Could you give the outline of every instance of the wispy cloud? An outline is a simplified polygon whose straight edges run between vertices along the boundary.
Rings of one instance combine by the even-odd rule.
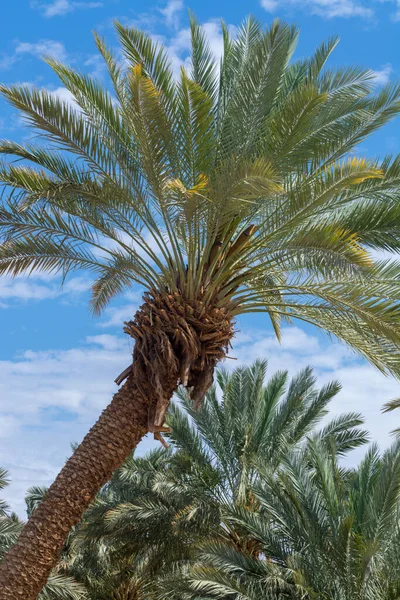
[[[398,0],[396,4],[397,4],[397,9],[395,13],[393,13],[392,18],[393,22],[394,20],[395,22],[400,21],[400,0]]]
[[[13,302],[40,301],[58,298],[65,299],[70,298],[75,298],[79,295],[88,291],[91,283],[86,277],[75,277],[70,279],[61,287],[59,278],[42,279],[39,277],[26,278],[21,276],[12,279],[4,276],[0,278],[0,308],[8,308],[8,302]]]
[[[262,8],[268,12],[275,12],[279,6],[279,4],[277,0],[261,0],[261,2],[260,3]]]
[[[67,59],[67,53],[63,44],[58,41],[46,39],[42,39],[35,43],[27,42],[17,42],[15,49],[16,56],[28,54],[41,58],[46,55],[48,55],[58,60],[63,61]]]
[[[167,36],[158,35],[150,31],[153,38],[163,44],[166,48],[169,56],[171,60],[174,71],[176,77],[180,76],[179,75],[181,64],[188,68],[190,64],[190,57],[191,37],[190,28],[186,27],[178,28],[173,35]],[[209,45],[217,61],[217,64],[223,53],[223,41],[222,30],[220,20],[216,19],[211,19],[201,24],[206,34]],[[235,35],[236,29],[233,25],[227,25],[231,35]]]
[[[245,327],[243,334],[239,333],[233,345],[233,349],[230,354],[238,359],[237,361],[226,361],[226,366],[232,368],[241,363],[249,364],[258,358],[267,358],[270,373],[280,369],[287,369],[292,375],[307,366],[313,366],[318,379],[318,384],[321,385],[333,380],[339,380],[342,385],[342,390],[330,407],[331,416],[353,411],[359,412],[365,417],[366,427],[371,433],[371,438],[383,447],[391,443],[390,433],[394,428],[393,415],[381,413],[381,409],[386,400],[398,396],[398,382],[393,378],[384,376],[339,342],[329,342],[324,335],[304,331],[297,326],[283,329],[282,344],[278,342],[272,332]],[[350,457],[353,464],[359,460],[365,451],[361,449],[354,452]]]
[[[371,18],[374,14],[374,10],[355,0],[282,0],[279,2],[276,0],[260,0],[261,6],[268,12],[274,13],[279,9],[296,9],[310,12],[313,14],[327,19],[337,17],[347,18],[354,17]]]
[[[164,45],[171,60],[175,76],[179,76],[181,64],[188,68],[190,61],[191,33],[187,24],[187,20],[183,21],[182,17],[185,6],[183,0],[167,0],[164,6],[160,8],[154,9],[135,15],[134,19],[127,19],[125,24],[144,30],[157,42]],[[220,18],[211,18],[201,24],[204,29],[211,49],[218,62],[221,57],[223,50],[223,38]],[[227,25],[230,34],[234,36],[236,32],[236,27],[230,24]]]
[[[179,22],[178,15],[183,10],[184,6],[183,0],[168,0],[166,6],[159,11],[164,15],[167,26],[178,26]]]
[[[374,71],[374,80],[377,86],[383,86],[387,84],[390,80],[391,76],[393,72],[393,68],[391,64],[386,64],[379,70]]]
[[[96,345],[101,347],[105,350],[110,350],[112,351],[117,350],[121,350],[121,338],[108,334],[99,334],[101,335],[89,336],[86,337],[86,343]]]
[[[400,0],[376,0],[380,3],[383,4],[394,5],[395,9],[395,12],[392,12],[390,16],[392,20],[396,22],[400,20]]]
[[[93,2],[79,2],[71,0],[55,0],[51,2],[44,2],[33,0],[30,7],[40,10],[44,16],[48,18],[65,15],[79,9],[91,9],[98,8],[103,6],[103,2],[91,1]]]
[[[60,41],[48,39],[41,39],[36,42],[16,41],[14,50],[11,54],[0,56],[0,69],[6,70],[14,66],[18,61],[22,60],[25,56],[29,55],[40,59],[47,55],[53,57],[58,60],[64,61],[67,57],[67,52],[64,46]]]
[[[99,327],[104,328],[116,328],[121,331],[124,322],[132,319],[139,305],[139,299],[133,299],[131,303],[118,307],[110,307],[106,309],[102,318],[98,323]]]
[[[95,79],[102,80],[104,76],[107,71],[107,67],[105,62],[102,57],[99,53],[95,54],[90,54],[85,60],[83,64],[88,71],[89,75]]]

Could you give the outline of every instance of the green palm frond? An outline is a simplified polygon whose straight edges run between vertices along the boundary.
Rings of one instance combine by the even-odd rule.
[[[7,553],[11,545],[17,541],[18,536],[22,529],[23,523],[14,515],[5,514],[0,516],[0,559]]]
[[[357,413],[348,413],[332,419],[328,424],[319,431],[310,435],[311,439],[319,439],[323,445],[334,450],[338,456],[342,455],[353,449],[365,444],[369,441],[369,435],[367,431],[359,428],[364,422],[361,415]]]
[[[377,598],[385,600],[393,595],[398,579],[398,551],[399,529],[398,525],[399,491],[398,463],[399,447],[398,441],[380,456],[376,445],[371,446],[359,467],[353,471],[339,466],[335,447],[325,443],[325,434],[320,433],[307,443],[301,452],[289,452],[277,474],[265,471],[253,490],[260,504],[259,511],[249,511],[242,507],[233,507],[226,519],[240,529],[245,539],[252,540],[252,545],[243,545],[238,556],[226,543],[206,545],[202,567],[191,571],[187,587],[198,585],[213,597],[222,582],[231,582],[231,588],[245,590],[244,598],[271,598],[278,591],[267,577],[267,570],[276,569],[276,575],[285,586],[279,593],[302,597],[340,598],[344,600]],[[358,424],[358,415],[349,415],[333,422],[327,430],[340,431],[341,423]],[[254,596],[249,592],[259,577],[263,584]],[[258,548],[255,557],[250,552],[250,548]]]
[[[215,59],[204,31],[198,22],[194,14],[190,13],[190,19],[191,41],[191,71],[190,75],[191,79],[199,85],[200,89],[204,91],[205,95],[215,104],[217,91],[217,67]]]
[[[49,577],[48,582],[39,596],[39,600],[86,600],[88,597],[85,588],[71,578],[63,575],[54,574]]]
[[[0,491],[4,489],[9,483],[9,475],[8,471],[2,468],[0,468]],[[8,510],[8,506],[7,503],[2,500],[0,500],[0,517],[1,517],[5,516]]]
[[[52,58],[45,59],[75,100],[72,106],[46,91],[26,86],[1,86],[1,94],[18,109],[40,138],[38,145],[1,141],[0,153],[10,158],[0,168],[3,193],[0,222],[0,271],[11,275],[43,269],[62,273],[64,277],[75,268],[90,270],[94,278],[92,309],[98,313],[117,295],[136,283],[148,290],[169,288],[189,298],[230,309],[232,317],[247,312],[266,311],[279,337],[281,320],[299,319],[311,323],[346,342],[383,371],[399,373],[398,273],[380,268],[369,249],[398,252],[400,164],[398,157],[376,161],[349,157],[355,146],[400,113],[400,87],[392,83],[375,92],[372,72],[355,67],[327,70],[326,63],[338,41],[335,37],[319,47],[310,58],[291,63],[298,36],[297,29],[276,20],[266,31],[254,18],[247,19],[232,38],[223,24],[224,53],[219,65],[213,56],[204,29],[190,16],[191,54],[190,69],[175,77],[167,51],[142,31],[115,24],[125,62],[119,62],[98,35],[95,41],[108,69],[112,89]]]
[[[47,492],[47,488],[43,486],[31,486],[27,491],[25,497],[25,501],[28,518],[30,517],[39,504],[43,499]]]

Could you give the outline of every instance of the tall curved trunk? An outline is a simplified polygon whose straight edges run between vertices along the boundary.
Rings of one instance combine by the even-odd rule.
[[[79,521],[99,490],[111,477],[115,469],[119,467],[148,431],[157,432],[162,425],[171,398],[179,382],[190,388],[194,402],[199,402],[212,381],[213,368],[225,354],[233,334],[233,326],[228,314],[221,309],[203,305],[201,301],[189,302],[178,293],[174,294],[152,292],[145,295],[143,304],[136,314],[134,320],[126,324],[125,331],[135,339],[132,367],[126,370],[120,380],[127,379],[72,456],[67,462],[24,528],[18,540],[0,564],[0,600],[36,600],[58,558],[69,531]]]
[[[17,543],[13,546],[0,565],[0,600],[35,600],[45,584],[50,573],[57,561],[69,530],[80,520],[82,515],[99,490],[110,478],[113,472],[123,462],[147,431],[149,402],[138,391],[133,380],[130,377],[116,394],[97,422],[65,465],[25,527]],[[169,389],[166,394],[172,395],[173,390]]]

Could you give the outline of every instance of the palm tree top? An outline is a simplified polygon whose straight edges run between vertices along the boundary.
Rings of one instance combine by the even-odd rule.
[[[35,145],[1,140],[0,153],[11,157],[0,166],[3,200],[0,209],[0,273],[14,275],[40,270],[61,273],[64,279],[74,269],[85,269],[94,275],[91,306],[97,314],[114,296],[137,283],[149,292],[166,293],[182,297],[186,303],[221,308],[231,317],[253,311],[267,312],[278,336],[281,322],[300,319],[322,328],[346,342],[382,370],[399,373],[399,263],[375,259],[371,250],[399,251],[400,207],[399,203],[400,159],[387,157],[380,161],[352,156],[353,150],[361,141],[400,112],[400,86],[392,83],[375,92],[372,71],[351,67],[329,70],[324,66],[338,41],[336,37],[321,45],[309,59],[292,61],[298,34],[295,28],[276,20],[267,30],[249,16],[233,38],[223,24],[224,51],[220,63],[213,55],[203,29],[191,15],[191,63],[176,76],[166,50],[141,31],[115,23],[124,61],[119,62],[101,37],[94,38],[107,67],[112,88],[104,88],[98,81],[52,58],[45,59],[74,98],[74,106],[44,90],[22,85],[0,86],[1,94],[20,111],[37,136]]]
[[[254,488],[254,494],[259,503],[259,510],[253,512],[234,507],[227,519],[241,528],[242,534],[258,543],[258,556],[231,548],[226,544],[212,542],[204,545],[199,567],[193,568],[186,582],[186,598],[195,590],[199,592],[199,598],[225,598],[238,597],[248,600],[279,598],[323,598],[329,600],[377,599],[384,600],[398,598],[399,584],[398,546],[399,542],[400,445],[398,440],[381,455],[376,445],[372,443],[359,467],[353,470],[340,466],[335,451],[313,440],[303,453],[290,453],[284,460],[281,470],[273,476],[267,474],[262,476]]]

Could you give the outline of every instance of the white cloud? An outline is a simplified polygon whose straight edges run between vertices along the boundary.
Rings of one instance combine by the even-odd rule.
[[[348,18],[349,17],[358,17],[371,18],[374,13],[373,9],[364,6],[351,0],[309,0],[308,4],[314,14],[327,18],[340,17]]]
[[[5,70],[9,69],[14,65],[17,60],[17,58],[14,53],[10,55],[4,54],[0,57],[0,70]]]
[[[165,45],[172,62],[175,77],[179,76],[181,64],[188,68],[190,65],[190,59],[191,37],[190,28],[181,28],[171,37],[167,38],[154,34],[152,35],[153,39]],[[218,63],[223,53],[223,39],[221,25],[220,21],[216,19],[212,19],[201,24],[205,32],[211,49]],[[236,35],[236,28],[231,25],[227,25],[232,36]]]
[[[164,46],[172,63],[175,78],[179,77],[181,65],[187,68],[190,66],[191,35],[190,28],[186,26],[182,27],[181,14],[184,4],[183,0],[167,0],[166,5],[162,8],[142,13],[136,16],[134,20],[130,20],[127,24],[146,31],[152,38],[156,42]],[[221,24],[220,20],[212,18],[202,24],[208,39],[210,47],[217,61],[221,58],[223,51],[223,40]],[[158,32],[164,28],[166,24],[169,28],[173,24],[175,31],[172,35],[168,32],[162,34]],[[236,35],[237,28],[229,23],[227,28],[232,36]],[[160,12],[165,18],[160,20]]]
[[[394,4],[396,8],[395,12],[391,14],[391,19],[396,22],[400,20],[400,0],[377,0],[378,2],[388,4]]]
[[[7,498],[7,502],[13,511],[17,513],[21,518],[27,518],[25,513],[26,507],[24,498],[28,489],[33,486],[48,486],[54,479],[57,474],[57,468],[51,463],[42,448],[33,446],[30,451],[26,448],[22,451],[16,449],[16,461],[12,460],[7,463],[7,468],[10,472],[11,477],[10,484],[5,490],[2,490],[2,498]],[[57,452],[60,465],[69,453],[68,443],[62,444],[64,432],[55,428],[52,445],[49,439],[47,441],[51,446],[53,454]],[[30,439],[34,439],[34,435],[25,434],[24,436],[28,444]],[[64,453],[60,455],[57,446],[57,440],[59,440],[59,447],[62,447]],[[37,466],[32,466],[34,460]]]
[[[190,47],[190,28],[184,28],[177,31],[175,35],[169,38],[158,34],[151,34],[152,39],[156,42],[165,46],[167,52],[172,64],[172,70],[173,68],[175,78],[179,78],[181,65],[188,66]]]
[[[58,297],[65,298],[72,298],[82,293],[87,292],[90,288],[90,281],[84,277],[77,277],[67,280],[65,284],[61,287],[59,279],[55,278],[41,278],[36,275],[30,278],[22,277],[10,278],[3,275],[0,279],[0,299],[6,302],[0,303],[0,307],[7,308],[7,301],[23,301],[34,300],[38,301],[42,300],[53,299]]]
[[[70,105],[70,107],[79,112],[83,111],[76,101],[74,96],[66,87],[62,86],[57,87],[49,86],[42,85],[31,82],[22,82],[21,85],[31,86],[37,88],[42,89],[53,96],[61,101],[66,103]],[[22,123],[25,123],[23,114],[20,118]]]
[[[371,434],[371,439],[375,441],[383,448],[391,442],[390,432],[400,425],[400,413],[382,414],[381,409],[385,402],[399,396],[399,384],[393,377],[386,377],[370,365],[363,362],[352,352],[339,342],[327,342],[326,336],[311,334],[297,327],[284,329],[282,343],[278,342],[271,332],[250,329],[245,327],[246,334],[239,333],[230,354],[238,359],[237,361],[226,361],[226,366],[232,368],[241,363],[249,364],[258,358],[268,358],[269,374],[279,369],[288,370],[291,376],[307,366],[312,366],[317,377],[317,385],[320,386],[332,380],[339,380],[343,388],[330,405],[330,414],[328,418],[347,412],[360,412],[365,418],[365,427]],[[363,456],[365,449],[361,447],[348,456],[351,464],[356,464]]]
[[[342,17],[343,18],[356,17],[371,18],[374,14],[374,10],[354,0],[282,0],[278,2],[274,0],[261,0],[260,4],[267,12],[274,12],[278,9],[304,10],[316,15],[326,18]]]
[[[205,32],[212,52],[217,60],[221,59],[223,52],[223,40],[222,33],[221,24],[219,20],[211,20],[204,23],[203,26]],[[230,28],[230,34],[234,33],[233,28]]]
[[[28,487],[35,485],[49,485],[61,467],[70,450],[70,442],[80,441],[118,389],[113,380],[131,361],[131,344],[129,336],[92,335],[80,346],[66,350],[28,351],[11,361],[0,361],[0,465],[10,471],[13,484],[2,494],[19,514],[23,514],[23,498]],[[144,448],[153,442],[151,438],[145,441]]]
[[[30,281],[25,281],[9,280],[1,277],[0,282],[0,298],[7,299],[32,300],[40,300],[53,298],[58,294],[54,287],[47,286]]]
[[[70,4],[69,0],[55,0],[54,2],[47,4],[41,4],[40,7],[42,9],[43,13],[46,17],[49,17],[66,14],[68,11],[69,13]]]
[[[268,12],[275,12],[279,6],[279,4],[277,0],[261,0],[261,2],[260,3],[262,8]]]
[[[319,374],[319,383],[323,384],[335,378],[339,380],[342,385],[342,389],[331,405],[331,416],[353,411],[359,412],[365,417],[365,428],[371,433],[371,440],[377,441],[381,448],[387,447],[393,439],[390,433],[400,425],[400,412],[382,414],[382,407],[385,402],[399,396],[399,383],[391,377],[385,377],[374,368],[366,364],[355,363],[347,365],[345,359],[340,366],[332,373],[327,372]],[[365,453],[365,448],[360,448],[353,452],[349,457],[353,465],[357,463]]]
[[[60,291],[60,295],[74,295],[87,292],[90,290],[92,281],[86,277],[82,276],[76,276],[78,277],[73,277],[67,280],[61,288]]]
[[[102,56],[98,54],[93,54],[88,57],[83,64],[84,66],[89,68],[89,72],[90,76],[96,79],[102,80],[107,70],[106,64]]]
[[[67,58],[67,53],[63,44],[58,41],[46,39],[42,39],[35,43],[23,42],[18,42],[15,49],[15,55],[30,54],[36,57],[41,58],[46,55],[48,55],[58,60],[63,61]]]
[[[332,372],[340,366],[344,360],[353,364],[356,358],[341,344],[332,342],[327,348],[316,335],[310,335],[298,327],[294,326],[283,330],[282,341],[278,341],[271,331],[261,330],[254,330],[244,327],[245,333],[240,332],[236,335],[230,355],[238,359],[237,361],[228,361],[227,366],[231,368],[235,367],[237,362],[249,364],[258,358],[268,358],[271,371],[283,368],[293,373],[306,366],[311,365],[321,372],[326,371]]]
[[[119,350],[121,347],[121,339],[113,335],[107,334],[99,334],[101,335],[89,336],[86,337],[86,343],[96,345],[101,347],[105,350]]]
[[[68,350],[26,351],[14,361],[0,361],[1,411],[9,416],[17,417],[22,425],[36,426],[43,425],[46,410],[55,408],[73,412],[81,418],[94,418],[96,412],[110,399],[110,395],[117,390],[113,381],[129,360],[131,352],[128,337],[115,338],[114,344],[111,336],[106,340],[100,337],[98,342],[90,338],[80,346]],[[72,439],[75,434],[71,431]]]
[[[29,42],[19,41],[15,42],[15,48],[13,53],[9,55],[4,55],[0,57],[0,69],[5,70],[11,68],[14,64],[23,59],[25,55],[30,55],[40,59],[47,55],[61,61],[67,60],[67,53],[65,47],[61,42],[49,39],[42,39],[37,42]]]
[[[379,70],[374,71],[374,80],[377,86],[383,86],[387,84],[390,80],[390,78],[393,72],[393,68],[391,64],[386,64]]]
[[[62,16],[79,9],[89,9],[98,8],[103,6],[103,2],[76,2],[72,0],[55,0],[51,2],[45,2],[31,1],[31,7],[39,9],[46,18],[57,16]]]
[[[178,16],[184,7],[183,0],[168,0],[166,6],[159,11],[164,15],[166,22],[167,26],[178,26],[179,20]]]
[[[122,327],[124,322],[132,319],[138,307],[138,304],[135,300],[133,303],[127,304],[120,307],[112,307],[106,308],[103,318],[99,323],[99,327],[104,328],[109,328],[118,327],[120,330]]]
[[[3,414],[0,421],[0,439],[9,438],[13,436],[18,429],[19,423],[17,419],[13,416],[9,416]]]

